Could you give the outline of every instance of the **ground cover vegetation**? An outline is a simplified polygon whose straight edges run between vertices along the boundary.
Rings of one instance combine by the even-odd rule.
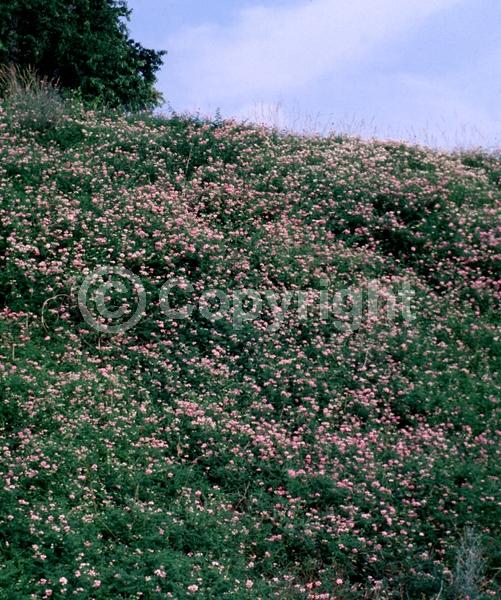
[[[499,221],[501,163],[498,157],[475,151],[448,153],[393,142],[292,135],[256,126],[173,115],[169,118],[93,111],[40,90],[38,100],[32,92],[3,101],[0,110],[0,598],[126,598],[357,599],[492,598],[499,582],[499,424],[495,407],[499,392]],[[181,306],[211,290],[305,291],[308,317],[291,308],[282,311],[280,327],[269,327],[281,309],[265,303],[259,317],[236,325],[231,311],[210,323],[198,308],[185,320],[168,320],[158,299],[162,285],[173,278],[183,278],[194,286],[190,295],[180,289],[170,298]],[[87,324],[78,305],[78,290],[86,276],[102,265],[125,267],[142,282],[147,300],[144,316],[133,328],[114,336]],[[412,290],[412,320],[405,319],[398,303],[392,319],[382,299],[375,314],[363,314],[357,328],[349,327],[350,307],[343,321],[318,313],[315,300],[324,288],[364,290],[374,280],[388,296],[406,281]],[[127,307],[133,295],[122,292],[106,300]]]

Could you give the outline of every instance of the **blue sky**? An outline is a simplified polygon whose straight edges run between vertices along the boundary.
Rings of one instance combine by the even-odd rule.
[[[265,122],[298,130],[325,132],[332,130],[371,136],[412,140],[439,146],[476,145],[501,147],[501,0],[128,0],[133,12],[129,27],[133,37],[144,45],[169,51],[157,85],[174,110],[213,115],[218,108],[223,116]]]

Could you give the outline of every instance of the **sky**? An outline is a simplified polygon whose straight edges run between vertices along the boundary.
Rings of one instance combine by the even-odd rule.
[[[213,116],[218,112],[224,117],[263,123],[300,132],[327,134],[333,132],[389,139],[401,139],[439,147],[479,146],[501,148],[501,0],[128,0],[129,7],[133,10],[129,27],[132,37],[145,46],[168,51],[157,84],[166,101],[164,109]]]

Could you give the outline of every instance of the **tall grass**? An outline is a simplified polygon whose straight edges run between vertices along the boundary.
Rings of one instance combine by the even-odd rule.
[[[485,563],[481,541],[481,537],[472,527],[466,527],[457,553],[454,577],[454,588],[457,598],[461,600],[478,600],[480,597],[480,585],[485,569]]]
[[[64,107],[57,81],[50,80],[46,77],[41,77],[33,67],[24,68],[14,65],[1,65],[0,70],[0,94],[11,117],[20,127],[41,131],[56,126],[60,121],[64,113]]]

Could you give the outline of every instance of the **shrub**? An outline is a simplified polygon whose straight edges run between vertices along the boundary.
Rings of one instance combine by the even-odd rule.
[[[130,110],[152,108],[159,103],[161,96],[155,88],[156,74],[162,63],[163,52],[145,48],[130,38],[126,24],[130,13],[125,0],[73,0],[69,2],[58,0],[12,0],[0,3],[0,65],[16,64],[23,67],[34,66],[41,75],[50,79],[58,78],[61,89],[77,91],[86,103]]]

